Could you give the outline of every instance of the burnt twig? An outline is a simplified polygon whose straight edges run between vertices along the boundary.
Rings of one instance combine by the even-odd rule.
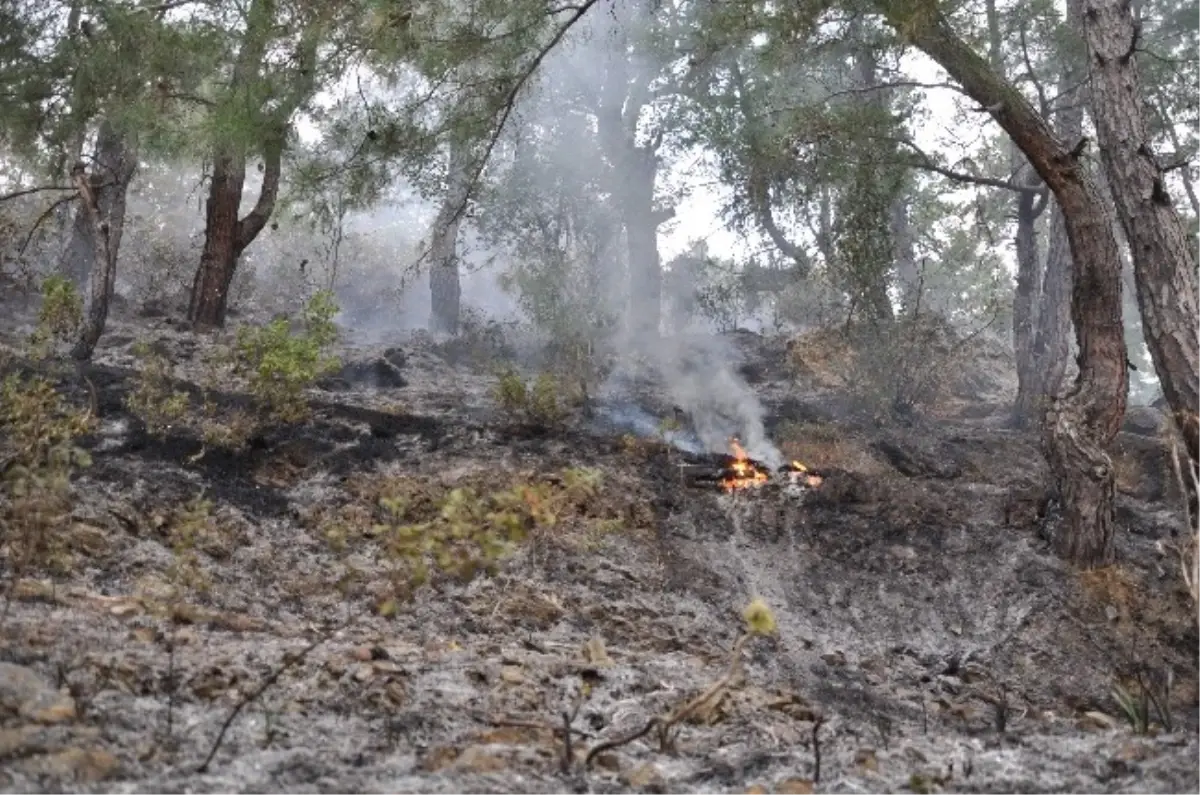
[[[238,702],[227,716],[202,764],[196,769],[196,773],[201,775],[206,773],[212,761],[222,744],[227,731],[243,709],[256,701],[288,670],[305,659],[307,655],[331,637],[339,629],[343,628],[346,624],[341,624],[324,632],[295,654],[285,654],[282,663],[253,691]]]

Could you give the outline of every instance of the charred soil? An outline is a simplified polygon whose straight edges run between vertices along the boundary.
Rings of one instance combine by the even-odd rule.
[[[185,429],[153,434],[125,407],[136,373],[129,346],[147,336],[169,351],[184,389],[198,389],[188,366],[209,343],[159,321],[118,319],[86,372],[60,378],[64,389],[96,404],[97,430],[85,441],[94,462],[74,478],[75,507],[60,531],[73,556],[69,572],[10,580],[0,645],[0,788],[9,791],[864,791],[1195,791],[1197,787],[1197,621],[1170,545],[1185,529],[1161,442],[1139,427],[1120,437],[1119,564],[1096,572],[1074,572],[1051,552],[1057,511],[1036,437],[1009,430],[976,400],[890,428],[856,417],[834,389],[800,382],[775,360],[753,368],[777,443],[823,476],[813,489],[773,484],[728,492],[683,474],[704,460],[654,441],[571,421],[550,429],[515,426],[492,403],[493,370],[419,336],[343,352],[349,365],[314,393],[309,421],[256,431],[238,453],[212,447]],[[403,500],[408,522],[437,522],[450,495],[559,494],[582,472],[595,486],[553,503],[518,548],[491,573],[437,577],[388,609],[392,568],[379,535],[386,501]],[[664,748],[654,731],[588,758],[589,748],[632,735],[723,677],[745,605],[757,596],[772,608],[779,632],[748,644],[740,675],[687,718]],[[175,529],[189,521],[192,582],[180,597]],[[1113,696],[1118,689],[1146,702],[1151,726],[1138,732]],[[209,393],[221,412],[246,408],[244,395]],[[783,355],[764,340],[762,356]]]

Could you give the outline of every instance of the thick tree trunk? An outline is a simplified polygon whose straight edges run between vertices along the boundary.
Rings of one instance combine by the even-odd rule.
[[[1129,0],[1084,0],[1083,27],[1089,51],[1091,109],[1102,160],[1120,220],[1130,246],[1145,337],[1166,398],[1181,429],[1193,467],[1200,465],[1200,427],[1196,424],[1200,396],[1200,300],[1197,295],[1197,261],[1185,228],[1167,193],[1163,171],[1152,151],[1142,108],[1143,97],[1136,57],[1140,26],[1133,18]]]
[[[82,361],[89,360],[104,330],[115,284],[117,263],[125,219],[128,189],[137,167],[137,158],[125,135],[120,132],[107,120],[103,120],[98,131],[94,171],[89,178],[82,163],[73,170],[73,178],[81,196],[74,228],[79,231],[81,215],[86,220],[91,250],[84,316],[77,341],[71,352],[73,358]]]
[[[631,59],[627,51],[626,32],[614,31],[614,48],[609,55],[597,113],[598,136],[609,166],[612,191],[620,203],[622,221],[625,231],[629,278],[626,327],[640,342],[650,342],[659,335],[662,312],[662,273],[657,237],[658,227],[674,215],[673,209],[654,210],[654,198],[659,160],[657,152],[662,140],[661,133],[645,144],[638,144],[638,123],[643,109],[652,99],[649,89],[657,70],[655,64],[645,59]],[[645,24],[653,13],[649,2],[635,5],[637,24]]]
[[[1096,184],[1020,92],[957,36],[934,0],[876,0],[876,6],[892,27],[941,65],[981,107],[986,109],[1017,144],[1062,207],[1075,268],[1072,298],[1072,315],[1079,347],[1079,375],[1073,388],[1047,412],[1045,450],[1063,501],[1066,524],[1056,541],[1059,552],[1073,562],[1090,567],[1110,563],[1113,552],[1114,471],[1105,449],[1121,426],[1127,396],[1128,378],[1121,320],[1120,257],[1107,208]]]
[[[314,23],[304,29],[294,59],[300,66],[284,94],[276,97],[278,105],[269,112],[261,108],[261,100],[253,96],[275,23],[277,0],[251,0],[246,12],[246,26],[227,93],[228,113],[250,113],[245,122],[262,124],[265,139],[260,148],[263,159],[263,179],[256,205],[244,219],[238,218],[245,182],[248,150],[242,141],[223,140],[216,146],[206,210],[205,244],[193,284],[189,308],[189,319],[197,329],[220,327],[225,321],[229,292],[241,255],[267,224],[273,212],[279,189],[283,153],[291,114],[312,91],[315,83],[316,55],[320,24]]]
[[[432,331],[457,334],[460,320],[461,304],[461,291],[457,242],[469,179],[468,164],[461,147],[452,144],[448,169],[449,187],[434,223],[429,251],[431,310],[429,327]]]
[[[273,211],[279,188],[284,132],[280,130],[265,143],[263,181],[255,208],[243,219],[238,218],[246,178],[246,156],[236,147],[227,147],[215,157],[206,209],[205,241],[198,270],[194,278],[188,317],[193,326],[200,329],[224,326],[230,288],[242,253],[251,244],[266,225]]]

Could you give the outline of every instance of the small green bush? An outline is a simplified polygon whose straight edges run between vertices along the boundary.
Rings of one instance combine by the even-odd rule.
[[[293,330],[291,320],[285,317],[277,319],[263,326],[245,326],[238,330],[235,355],[239,369],[248,374],[250,391],[265,414],[272,420],[284,422],[298,422],[307,418],[310,409],[303,393],[322,377],[336,370],[341,362],[328,352],[337,339],[337,330],[333,320],[338,310],[330,291],[320,291],[306,304],[302,316],[302,329],[298,332]]]
[[[497,403],[505,412],[533,425],[544,426],[554,426],[564,421],[568,413],[567,400],[563,397],[564,387],[560,380],[552,374],[544,372],[538,375],[531,384],[527,384],[515,370],[507,369],[499,375],[494,394]]]
[[[42,300],[36,327],[29,340],[33,355],[39,358],[43,358],[52,354],[57,344],[70,342],[82,322],[83,302],[73,282],[64,277],[55,275],[46,278],[41,284]]]

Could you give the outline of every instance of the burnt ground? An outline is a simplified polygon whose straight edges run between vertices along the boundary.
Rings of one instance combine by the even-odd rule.
[[[66,575],[16,582],[0,639],[0,787],[7,791],[758,791],[1197,791],[1197,622],[1170,546],[1183,528],[1155,416],[1136,411],[1114,449],[1119,475],[1119,564],[1099,572],[1073,572],[1050,552],[1057,514],[1035,437],[1003,427],[1004,378],[949,403],[900,427],[870,422],[814,367],[789,370],[783,345],[744,334],[736,342],[747,375],[768,406],[768,425],[783,450],[826,474],[821,487],[798,496],[772,487],[731,495],[684,485],[681,453],[581,421],[551,432],[516,426],[492,405],[492,370],[478,358],[418,336],[346,352],[354,366],[313,394],[314,417],[302,426],[259,432],[239,454],[210,449],[186,429],[154,437],[123,406],[133,375],[132,342],[147,338],[170,352],[178,378],[198,383],[197,360],[210,341],[178,331],[165,322],[116,318],[90,371],[100,422],[88,445],[95,461],[76,479],[77,505],[62,530],[76,563]],[[484,492],[550,477],[576,466],[602,473],[598,495],[535,533],[493,576],[435,580],[387,619],[373,610],[387,582],[388,561],[367,529],[380,494],[399,483],[419,506],[463,484]],[[721,698],[681,725],[673,747],[663,749],[653,733],[582,762],[598,742],[626,736],[700,692],[725,674],[745,604],[757,595],[773,609],[779,632],[748,644],[742,674]],[[206,584],[168,598],[179,559],[168,534],[199,494],[212,501],[194,548]],[[1160,686],[1168,705],[1146,735],[1133,732],[1111,694],[1118,683],[1135,691],[1137,675]],[[339,548],[328,537],[338,518],[359,517],[362,532]],[[211,763],[198,772],[229,715],[272,680],[231,722]],[[572,761],[564,773],[563,712],[573,710]],[[11,346],[27,328],[19,315],[2,334]],[[215,397],[230,412],[247,404],[236,394]]]

